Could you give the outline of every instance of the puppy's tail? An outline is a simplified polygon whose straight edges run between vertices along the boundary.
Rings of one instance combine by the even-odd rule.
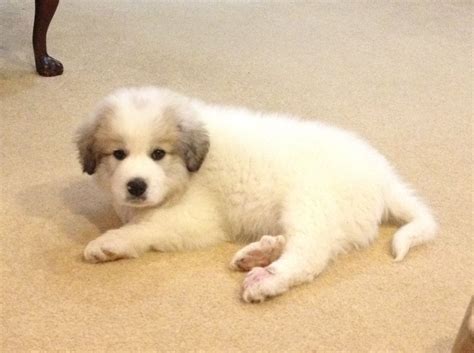
[[[385,191],[385,201],[386,209],[391,217],[400,222],[405,223],[395,234],[392,243],[392,251],[395,261],[401,261],[406,255],[411,247],[434,239],[437,233],[438,227],[437,223],[428,207],[420,200],[415,195],[413,191],[396,178],[390,184],[389,188]]]

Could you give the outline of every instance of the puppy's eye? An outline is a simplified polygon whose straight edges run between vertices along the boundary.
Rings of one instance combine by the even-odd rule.
[[[151,154],[151,158],[154,160],[160,160],[165,156],[166,152],[164,150],[160,149],[155,149]]]
[[[113,151],[113,156],[118,160],[122,160],[126,158],[126,154],[125,151],[120,149],[121,150],[117,150]]]

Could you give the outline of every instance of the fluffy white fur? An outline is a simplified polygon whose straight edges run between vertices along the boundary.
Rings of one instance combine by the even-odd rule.
[[[393,240],[393,254],[396,261],[403,260],[410,247],[434,238],[438,227],[429,210],[400,179],[385,158],[363,140],[351,133],[314,121],[304,121],[288,115],[259,113],[240,108],[216,106],[182,96],[165,89],[148,87],[118,90],[105,99],[92,119],[84,123],[79,132],[78,143],[84,168],[90,174],[95,174],[100,184],[111,194],[114,206],[124,223],[121,228],[108,231],[88,244],[84,253],[85,259],[91,262],[107,261],[119,258],[136,257],[147,250],[170,251],[199,248],[226,241],[252,243],[240,251],[232,261],[232,267],[250,271],[244,281],[243,300],[257,302],[284,292],[293,286],[313,280],[326,266],[331,258],[351,247],[366,247],[376,238],[379,224],[390,216],[404,224],[396,233]],[[127,182],[138,177],[146,181],[148,186],[144,197],[131,201],[127,189]],[[150,159],[150,151],[159,147],[168,152],[162,160],[157,161]],[[120,161],[113,157],[112,151],[120,148],[126,151],[127,157]],[[188,159],[190,154],[199,161],[193,165]]]

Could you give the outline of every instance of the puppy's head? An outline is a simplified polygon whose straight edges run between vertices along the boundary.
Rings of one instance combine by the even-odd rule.
[[[184,190],[191,173],[198,171],[206,156],[209,148],[209,140],[206,129],[200,121],[189,100],[170,91],[156,88],[133,88],[119,90],[106,97],[90,120],[85,122],[79,129],[76,140],[83,171],[89,174],[95,174],[100,185],[110,192],[116,203],[123,205],[137,207],[155,206],[161,203]]]

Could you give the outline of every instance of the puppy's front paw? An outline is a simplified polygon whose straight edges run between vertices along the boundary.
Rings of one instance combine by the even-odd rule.
[[[91,263],[94,263],[110,261],[126,258],[134,258],[138,257],[138,253],[129,240],[123,238],[112,234],[106,234],[90,242],[84,250],[84,256],[85,260]]]

